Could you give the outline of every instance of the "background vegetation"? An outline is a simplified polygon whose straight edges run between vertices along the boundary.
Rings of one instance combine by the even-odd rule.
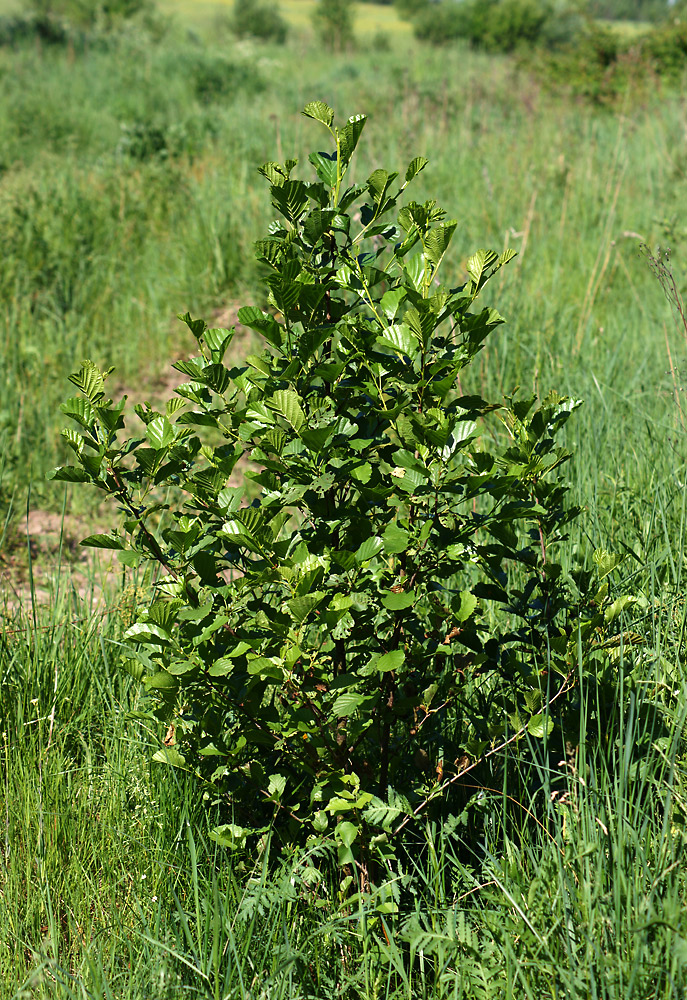
[[[656,247],[668,248],[678,296],[684,285],[687,230],[682,215],[687,189],[681,56],[669,74],[602,57],[594,91],[575,85],[582,63],[549,65],[529,47],[512,56],[468,49],[460,39],[440,53],[418,42],[390,4],[354,7],[355,45],[333,55],[315,42],[311,0],[286,0],[279,7],[290,28],[285,44],[236,37],[232,5],[170,0],[165,4],[85,23],[65,9],[49,11],[49,31],[8,2],[0,31],[0,227],[3,237],[0,277],[0,567],[4,588],[0,645],[2,789],[0,979],[6,997],[213,997],[682,997],[687,987],[684,850],[687,791],[683,733],[687,688],[684,665],[685,385],[687,338],[655,275],[668,277]],[[448,284],[464,281],[466,254],[478,246],[513,247],[520,255],[493,283],[492,297],[508,321],[479,360],[467,392],[498,395],[518,385],[544,393],[552,387],[586,401],[565,429],[574,456],[567,474],[583,513],[570,539],[563,570],[601,548],[625,557],[610,578],[612,593],[638,597],[605,651],[599,686],[580,686],[580,752],[557,746],[543,759],[534,746],[499,755],[465,797],[471,808],[449,823],[428,824],[391,897],[357,896],[340,884],[330,855],[301,853],[271,869],[269,844],[233,858],[206,838],[208,825],[222,820],[186,786],[183,774],[150,761],[165,735],[120,666],[119,638],[138,597],[135,578],[120,590],[120,568],[84,563],[75,542],[105,515],[43,480],[48,469],[64,459],[58,435],[66,376],[84,356],[117,368],[118,384],[138,396],[166,393],[168,364],[193,350],[174,314],[188,309],[227,326],[240,303],[264,304],[251,246],[272,216],[255,165],[310,149],[298,111],[312,97],[371,116],[359,174],[424,153],[431,159],[413,197],[434,194],[461,223],[445,266]],[[649,16],[615,7],[601,15]],[[654,268],[638,248],[644,242],[654,253]],[[235,341],[247,354],[250,336]]]

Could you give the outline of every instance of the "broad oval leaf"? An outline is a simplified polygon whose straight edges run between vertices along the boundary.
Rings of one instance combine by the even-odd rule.
[[[125,632],[123,638],[126,640],[136,642],[145,645],[168,645],[170,642],[170,635],[159,626],[152,623],[134,623]]]
[[[83,427],[87,429],[92,425],[95,415],[94,410],[90,402],[82,397],[73,397],[61,404],[60,409]]]
[[[398,649],[385,654],[377,659],[374,664],[374,670],[377,672],[385,672],[399,669],[405,661],[405,651],[402,649]]]
[[[336,825],[336,834],[337,838],[346,848],[350,848],[357,838],[360,831],[358,826],[348,821],[343,821]]]
[[[381,538],[375,536],[368,539],[360,545],[355,554],[356,563],[361,564],[371,559],[382,550],[383,544]]]
[[[404,610],[410,607],[416,600],[416,594],[414,590],[397,593],[389,592],[382,600],[382,605],[389,610],[394,611]]]
[[[318,121],[328,127],[332,124],[334,117],[334,110],[322,101],[314,101],[307,103],[302,112],[303,115]]]
[[[335,716],[339,718],[345,717],[353,714],[365,699],[363,695],[354,692],[346,691],[339,695],[334,702],[332,709]]]
[[[152,447],[157,450],[167,447],[172,444],[175,439],[175,434],[174,429],[168,418],[164,416],[154,418],[147,426],[146,431],[146,436]]]
[[[410,182],[429,162],[425,157],[418,156],[411,161],[406,171],[405,178],[406,183]]]
[[[84,469],[72,466],[63,466],[50,471],[47,476],[48,480],[76,483],[86,483],[91,481],[91,478]]]
[[[90,360],[83,360],[79,372],[69,375],[69,380],[79,389],[83,392],[90,402],[94,404],[101,400],[104,394],[104,378],[103,374],[95,363]]]
[[[311,612],[317,608],[322,602],[326,595],[321,590],[313,593],[293,598],[285,603],[286,608],[298,626],[303,623]]]
[[[115,534],[94,534],[82,539],[80,543],[83,546],[97,548],[123,550],[125,547],[125,541]]]
[[[234,850],[242,849],[245,845],[248,836],[251,831],[236,824],[224,824],[213,829],[209,835],[211,839],[221,846]]]
[[[536,738],[540,739],[544,738],[545,732],[547,736],[553,731],[554,725],[553,719],[546,713],[540,713],[531,717],[527,724],[527,730],[530,735]]]
[[[409,533],[392,522],[387,527],[383,535],[383,543],[384,551],[388,554],[399,554],[405,552],[410,542],[410,537]]]
[[[298,395],[292,390],[278,390],[273,396],[268,405],[282,415],[297,433],[305,422],[305,416],[302,409]]]
[[[152,761],[168,764],[172,766],[181,767],[185,766],[186,762],[184,757],[175,747],[162,747],[152,755]]]
[[[410,328],[410,327],[403,323],[401,324],[393,324],[386,328],[383,334],[377,338],[377,342],[394,350],[404,355],[412,356],[419,350],[419,343],[417,338]]]

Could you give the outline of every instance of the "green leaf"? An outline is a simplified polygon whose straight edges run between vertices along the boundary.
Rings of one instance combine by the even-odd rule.
[[[334,112],[326,103],[319,101],[308,102],[301,113],[305,116],[318,121],[328,127],[331,127],[334,117]]]
[[[404,271],[415,290],[419,291],[421,287],[425,272],[425,259],[423,253],[417,253],[407,259],[404,266]]]
[[[466,268],[469,275],[479,288],[486,278],[488,270],[497,260],[497,254],[490,250],[480,249],[468,258]]]
[[[619,565],[625,560],[625,554],[610,553],[603,549],[594,551],[593,559],[597,567],[598,579],[601,580],[607,576]]]
[[[87,483],[91,481],[91,478],[85,470],[81,468],[72,466],[65,466],[54,469],[46,475],[48,480],[76,483]]]
[[[121,550],[125,549],[126,545],[124,540],[115,534],[93,534],[81,540],[80,545],[87,547]]]
[[[199,342],[205,331],[208,324],[202,319],[192,319],[191,315],[188,312],[184,314],[177,314],[177,318],[183,322],[189,329],[196,340]]]
[[[178,681],[165,670],[161,670],[152,675],[144,677],[143,682],[145,686],[148,690],[154,690],[166,692],[172,692],[176,690],[178,686]]]
[[[97,403],[104,395],[104,378],[103,374],[95,363],[89,360],[83,360],[79,372],[69,375],[69,379],[89,400],[93,404]]]
[[[456,229],[457,225],[457,220],[453,220],[446,222],[442,222],[439,227],[434,229],[423,238],[423,245],[425,257],[437,268],[446,252]]]
[[[308,449],[316,453],[320,453],[334,434],[334,427],[329,427],[317,428],[302,430],[300,434],[301,439]]]
[[[405,178],[406,183],[408,183],[420,172],[425,168],[429,161],[424,157],[418,156],[411,161],[406,171]]]
[[[325,810],[316,810],[313,817],[312,825],[316,833],[324,833],[328,826],[328,819]]]
[[[163,629],[156,625],[151,623],[135,623],[126,630],[123,636],[124,640],[133,641],[145,645],[168,645],[170,641],[170,636]]]
[[[370,176],[367,181],[367,188],[373,200],[380,210],[383,206],[385,196],[390,185],[398,175],[395,173],[389,174],[385,169],[376,169]]]
[[[146,436],[151,445],[154,449],[159,450],[167,447],[173,443],[175,439],[175,434],[173,426],[165,415],[153,419],[146,427]]]
[[[337,129],[341,159],[344,164],[348,163],[356,147],[366,122],[367,116],[360,114],[349,118],[345,125],[341,129]]]
[[[332,188],[335,186],[337,178],[337,163],[336,154],[331,155],[320,152],[314,152],[309,155],[309,162],[315,167],[318,177],[327,187]]]
[[[397,649],[378,658],[374,663],[374,670],[377,672],[385,672],[399,669],[405,661],[405,651],[402,649]]]
[[[385,553],[390,554],[399,554],[405,552],[410,542],[410,536],[408,532],[398,527],[396,523],[392,522],[385,530],[383,536],[383,545]]]
[[[265,657],[257,657],[249,661],[247,669],[249,674],[254,676],[258,676],[262,679],[268,679],[282,682],[284,677],[283,670],[272,660]]]
[[[527,724],[527,729],[529,734],[534,737],[540,739],[544,738],[545,732],[547,736],[553,731],[554,725],[553,719],[546,713],[540,713],[531,717]]]
[[[354,713],[365,700],[363,695],[353,692],[346,691],[339,695],[334,702],[332,709],[335,716],[339,718],[345,717]]]
[[[289,221],[295,224],[307,209],[309,202],[307,189],[304,183],[298,180],[289,180],[279,187],[273,186],[271,190],[272,196],[272,203],[284,216]]]
[[[498,601],[507,603],[509,599],[505,590],[497,585],[492,583],[479,581],[473,588],[473,594],[482,599]]]
[[[318,605],[322,603],[326,595],[321,590],[313,593],[293,598],[284,604],[297,625],[301,625],[305,620]]]
[[[350,848],[358,836],[360,831],[358,826],[348,821],[342,821],[336,825],[336,834],[337,838],[345,848]]]
[[[360,545],[355,554],[356,563],[361,564],[371,559],[381,551],[383,547],[382,540],[378,537],[371,537]]]
[[[186,763],[185,758],[174,746],[161,748],[153,754],[152,761],[163,763],[177,767],[184,767]]]
[[[213,677],[228,676],[235,670],[236,666],[232,659],[228,657],[222,657],[210,665],[208,669],[208,675]]]
[[[203,339],[212,354],[213,362],[220,363],[223,359],[224,355],[235,334],[235,330],[232,326],[230,330],[219,328],[206,329]]]
[[[396,288],[388,291],[381,297],[380,304],[382,309],[389,322],[393,321],[397,313],[400,304],[406,296],[405,290]]]
[[[469,591],[462,591],[460,595],[460,605],[458,609],[455,613],[455,616],[460,623],[465,622],[473,613],[477,605],[477,598]]]
[[[638,600],[635,596],[625,595],[618,598],[608,607],[604,610],[604,621],[608,624],[614,621],[619,615]]]
[[[341,868],[355,864],[355,856],[351,848],[341,845],[337,847],[337,862],[340,868]]]
[[[377,797],[373,797],[370,803],[363,814],[363,818],[369,825],[388,829],[403,813],[402,809],[390,805]]]
[[[86,429],[90,429],[95,417],[95,412],[90,402],[82,397],[75,397],[67,400],[61,404],[60,409]]]
[[[203,382],[217,393],[221,395],[225,392],[230,383],[230,376],[228,371],[223,364],[215,363],[206,366],[203,372]]]
[[[283,329],[273,316],[267,313],[264,313],[259,309],[255,307],[242,307],[238,312],[238,318],[240,323],[260,333],[269,343],[278,348],[282,345],[284,334]]]
[[[209,834],[210,838],[222,847],[226,847],[232,850],[239,850],[243,848],[249,835],[252,831],[236,824],[224,824],[213,829]]]
[[[415,590],[397,593],[389,592],[382,600],[382,605],[389,610],[394,611],[398,611],[406,609],[414,603],[416,599]]]
[[[286,786],[287,780],[285,776],[281,774],[276,773],[269,776],[268,788],[267,788],[269,796],[278,801],[282,799]]]
[[[257,168],[259,173],[269,180],[272,185],[279,186],[285,182],[288,178],[290,171],[280,164],[274,161],[268,161]]]
[[[292,390],[278,390],[267,403],[270,407],[282,415],[297,433],[301,428],[305,421],[305,416],[301,406],[299,396]]]
[[[372,467],[369,462],[365,462],[351,470],[351,474],[352,478],[363,484],[367,484],[371,477],[372,471]]]
[[[394,324],[385,329],[383,335],[377,338],[377,342],[394,350],[404,355],[412,356],[419,350],[419,343],[416,336],[406,324]]]

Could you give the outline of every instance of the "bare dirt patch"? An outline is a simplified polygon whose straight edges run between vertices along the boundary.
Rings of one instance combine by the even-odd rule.
[[[0,550],[0,621],[15,621],[33,608],[52,609],[58,596],[68,593],[75,602],[98,613],[112,602],[114,593],[121,588],[124,578],[122,567],[112,551],[83,547],[79,542],[88,535],[108,532],[112,527],[112,508],[102,503],[86,515],[76,515],[68,511],[63,515],[54,511],[38,509],[30,511],[27,518],[14,522]],[[131,402],[126,411],[127,424],[138,419],[133,412],[133,402],[147,400],[153,408],[161,408],[187,378],[171,366],[176,361],[197,356],[197,347],[189,332],[168,360],[143,374],[140,381],[133,384],[112,381],[107,390],[115,400],[126,394]],[[234,325],[236,333],[225,363],[229,366],[239,363],[253,350],[254,338],[252,331],[237,322],[238,303],[230,303],[210,313],[209,326],[229,329]],[[179,330],[180,324],[175,319],[175,327]],[[243,478],[238,469],[237,480]]]

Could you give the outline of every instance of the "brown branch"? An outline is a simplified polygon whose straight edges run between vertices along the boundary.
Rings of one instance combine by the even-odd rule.
[[[394,837],[398,834],[429,805],[431,801],[438,797],[449,787],[457,782],[480,764],[501,751],[524,735],[528,726],[524,726],[511,737],[478,758],[471,764],[461,770],[455,775],[445,781],[428,796],[414,809],[412,814],[406,815],[393,832]],[[554,696],[547,703],[547,707],[554,703],[567,689],[572,674],[572,670],[565,678],[561,686]]]

